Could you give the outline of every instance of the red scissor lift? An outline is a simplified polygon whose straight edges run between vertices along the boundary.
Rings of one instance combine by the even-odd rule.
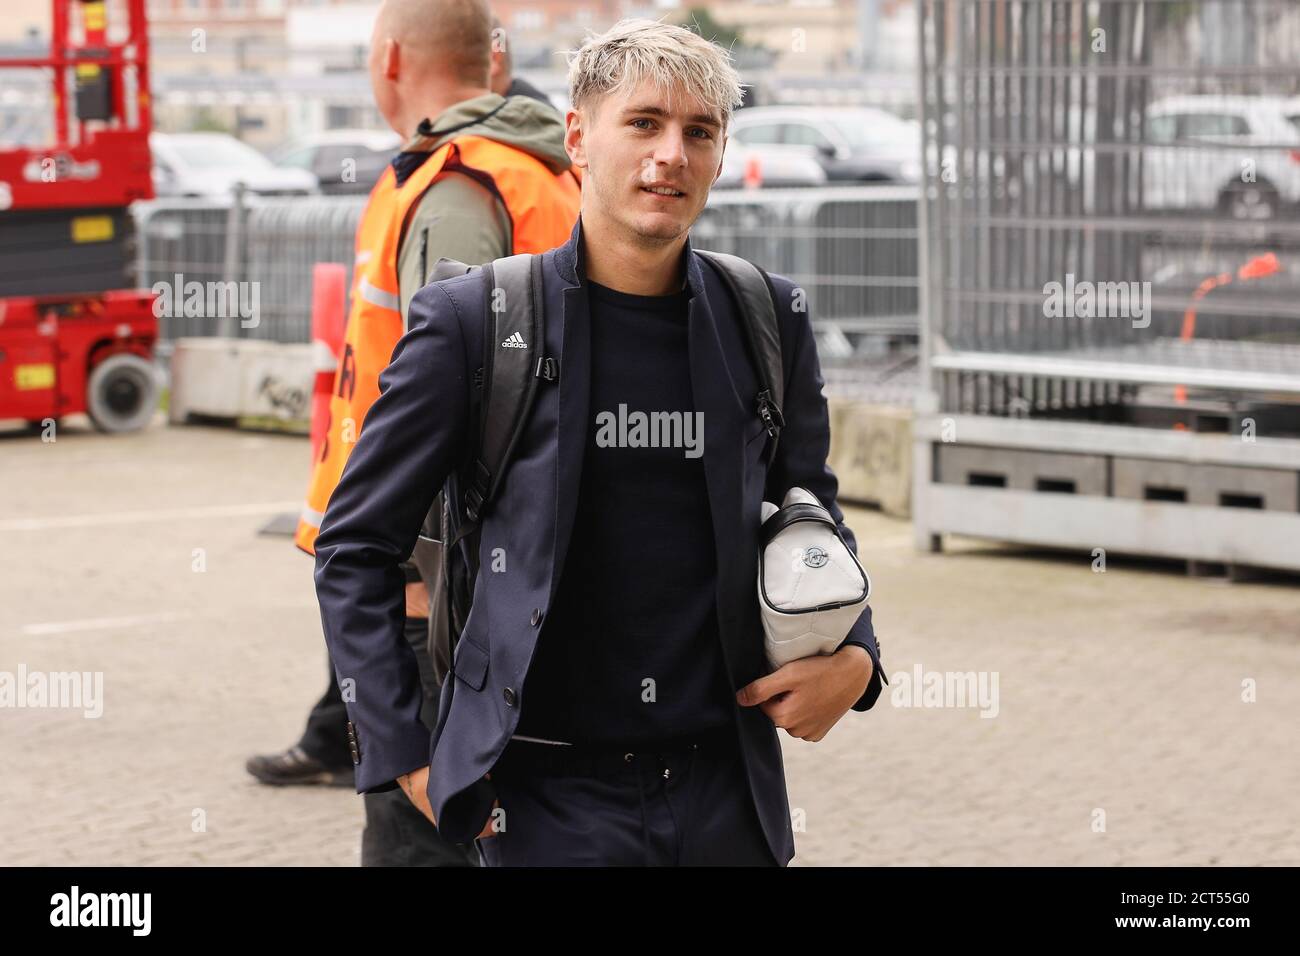
[[[151,291],[134,288],[134,228],[128,205],[153,196],[149,135],[151,127],[145,0],[52,0],[52,30],[48,56],[0,59],[0,71],[26,67],[51,74],[55,142],[17,147],[0,143],[0,419],[22,419],[34,424],[85,411],[98,428],[108,431],[128,431],[146,425],[158,403],[158,381],[152,358],[158,331]],[[108,23],[108,16],[123,14],[125,23]]]

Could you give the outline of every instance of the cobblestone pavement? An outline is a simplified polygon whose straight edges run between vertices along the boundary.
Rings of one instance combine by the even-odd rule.
[[[875,618],[893,688],[867,714],[850,714],[819,744],[785,741],[800,864],[1299,864],[1300,587],[1294,580],[1236,584],[1185,577],[1178,566],[1110,560],[1108,571],[1094,573],[1090,556],[1031,552],[975,542],[953,542],[942,556],[916,553],[907,524],[861,509],[849,514],[873,578]],[[347,789],[268,789],[245,775],[243,758],[292,743],[325,678],[325,656],[307,558],[285,538],[257,534],[272,516],[295,511],[307,477],[307,444],[300,438],[158,425],[140,435],[105,437],[68,425],[52,445],[28,436],[0,436],[0,670],[103,672],[103,716],[67,709],[0,708],[0,864],[357,864],[362,808]],[[996,709],[907,707],[916,669],[996,675]]]

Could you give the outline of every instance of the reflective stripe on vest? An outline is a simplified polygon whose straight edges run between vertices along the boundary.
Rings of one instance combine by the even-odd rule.
[[[374,306],[393,311],[399,310],[400,304],[399,294],[395,292],[389,292],[376,286],[367,278],[363,276],[358,287],[358,294],[362,300]]]
[[[379,395],[378,379],[403,332],[397,265],[403,227],[416,202],[448,167],[459,166],[490,180],[505,205],[513,224],[511,254],[544,252],[567,242],[579,212],[581,187],[569,171],[556,175],[533,155],[490,139],[472,135],[459,137],[439,148],[399,187],[392,166],[387,167],[372,191],[356,233],[355,270],[348,318],[329,405],[329,420],[295,535],[295,545],[312,554],[323,514],[361,429],[366,413]]]

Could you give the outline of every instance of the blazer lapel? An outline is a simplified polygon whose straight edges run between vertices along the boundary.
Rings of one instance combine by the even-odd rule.
[[[734,607],[735,595],[752,593],[752,586],[739,579],[747,563],[735,560],[734,547],[746,538],[741,534],[744,518],[743,479],[745,412],[736,395],[713,311],[706,296],[702,266],[687,243],[688,281],[693,293],[690,303],[688,335],[691,379],[695,410],[703,413],[704,435],[703,458],[715,545],[718,622],[725,657],[734,675],[732,663],[744,659],[736,623],[741,609]]]
[[[564,283],[561,293],[562,317],[557,424],[556,496],[556,523],[552,569],[551,596],[556,592],[566,556],[576,512],[585,447],[590,391],[590,332],[587,293],[581,282],[581,221],[579,217],[568,243],[556,251],[556,267]]]

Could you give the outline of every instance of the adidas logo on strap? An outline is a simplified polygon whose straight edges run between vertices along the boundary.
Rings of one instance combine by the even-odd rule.
[[[509,348],[518,348],[525,349],[528,347],[521,334],[517,331],[501,343],[502,347]]]

